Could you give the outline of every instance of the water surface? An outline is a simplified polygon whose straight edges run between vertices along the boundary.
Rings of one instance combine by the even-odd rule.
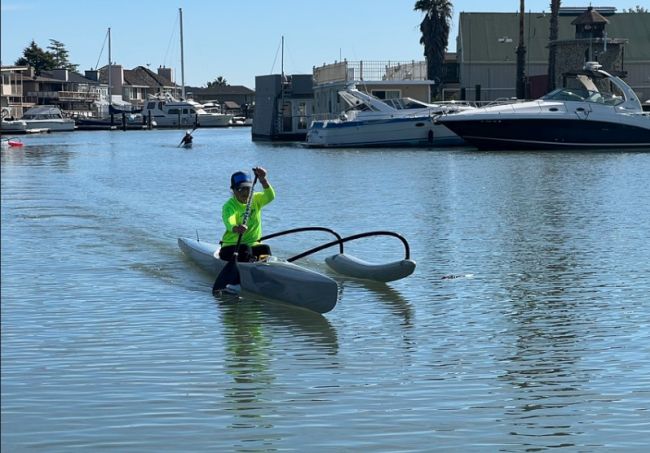
[[[376,149],[316,150],[293,145],[251,143],[249,129],[198,129],[192,150],[177,148],[182,131],[81,132],[26,136],[24,149],[2,150],[2,451],[112,451],[538,451],[561,448],[571,451],[642,451],[650,442],[650,207],[650,154],[619,152],[532,152],[486,153],[463,149]],[[336,309],[323,316],[247,296],[238,302],[211,296],[212,279],[180,254],[175,238],[187,236],[215,242],[221,235],[220,208],[227,195],[230,173],[256,165],[266,166],[278,197],[264,211],[264,233],[304,226],[327,226],[346,236],[369,230],[391,230],[406,236],[418,266],[412,277],[385,285],[340,278],[325,268],[326,251],[301,261],[304,266],[326,273],[339,281],[340,299]],[[394,238],[370,238],[345,245],[348,252],[367,261],[383,262],[402,258],[402,244]],[[287,257],[331,239],[321,233],[305,233],[271,241],[275,255]]]

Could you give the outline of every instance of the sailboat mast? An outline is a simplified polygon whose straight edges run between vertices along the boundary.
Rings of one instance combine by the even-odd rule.
[[[112,72],[111,68],[112,62],[111,39],[111,29],[109,26],[108,31],[108,87],[108,91],[109,111],[112,104]]]
[[[182,12],[182,8],[179,8],[180,28],[180,40],[181,62],[181,80],[182,98],[185,99],[185,92],[184,71],[184,57],[183,34],[183,25]]]
[[[282,79],[284,79],[284,63],[283,65],[284,57],[284,36],[282,36],[281,43],[281,71]]]

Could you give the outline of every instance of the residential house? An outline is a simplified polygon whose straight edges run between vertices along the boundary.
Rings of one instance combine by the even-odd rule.
[[[49,71],[42,71],[40,75],[36,75],[33,68],[29,68],[24,74],[22,81],[23,85],[23,109],[36,105],[54,105],[69,114],[74,115],[88,116],[96,113],[100,102],[108,88],[97,81],[66,69],[57,69]]]
[[[224,113],[248,116],[252,115],[252,110],[255,100],[255,91],[241,85],[214,85],[207,88],[197,87],[186,87],[186,91],[187,97],[202,104],[214,103],[221,105]]]
[[[22,117],[24,111],[23,96],[23,81],[25,72],[29,70],[27,66],[2,66],[0,71],[1,77],[1,89],[0,102],[2,118],[18,118]]]
[[[111,65],[112,104],[118,107],[130,105],[133,110],[141,110],[145,101],[152,96],[161,96],[170,95],[176,98],[180,98],[181,94],[181,87],[175,84],[171,78],[172,74],[170,69],[162,67],[158,69],[158,74],[143,66],[138,66],[132,70],[125,69],[120,65]],[[104,66],[100,71],[100,80],[105,83],[108,83],[108,66]]]

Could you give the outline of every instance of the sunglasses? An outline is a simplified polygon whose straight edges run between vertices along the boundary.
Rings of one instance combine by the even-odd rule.
[[[239,193],[245,193],[250,192],[250,187],[242,187],[235,190]]]

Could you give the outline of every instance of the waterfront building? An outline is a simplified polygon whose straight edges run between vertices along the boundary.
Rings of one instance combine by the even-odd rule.
[[[528,83],[527,98],[536,98],[546,93],[548,85],[548,63],[549,45],[558,48],[555,77],[559,84],[563,73],[580,69],[588,53],[609,71],[624,72],[626,83],[633,88],[642,101],[650,98],[650,13],[638,13],[616,12],[616,8],[606,8],[594,7],[592,13],[585,8],[561,8],[559,17],[558,40],[549,44],[550,16],[548,12],[529,12],[524,15],[525,72]],[[457,53],[460,87],[465,99],[487,101],[504,98],[510,98],[516,96],[516,64],[519,29],[519,13],[487,13],[461,12],[459,18],[459,33],[457,39]],[[597,19],[600,33],[593,33],[594,28],[577,27],[576,20],[586,14],[592,17],[595,12],[607,22]],[[443,87],[443,99],[458,95],[458,88]]]
[[[313,74],[305,74],[287,75],[281,74],[256,76],[255,87],[255,114],[252,129],[252,140],[304,140],[306,135],[313,109]]]
[[[22,117],[24,111],[23,86],[24,74],[29,68],[25,66],[3,66],[0,68],[1,82],[0,103],[2,119],[13,119]]]

